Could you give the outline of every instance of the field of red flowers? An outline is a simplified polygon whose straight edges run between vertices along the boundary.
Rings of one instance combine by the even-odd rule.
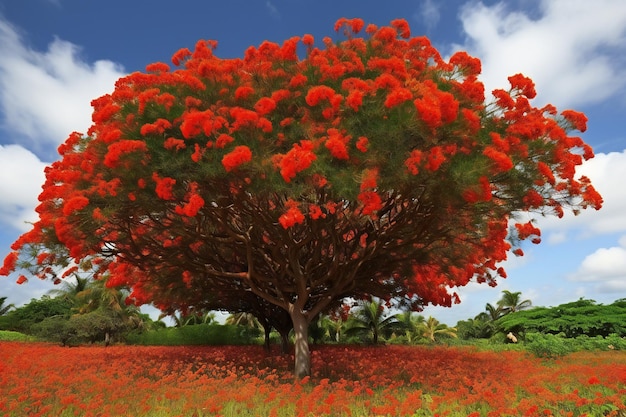
[[[377,347],[333,346],[314,347],[312,363],[314,376],[295,383],[290,370],[293,358],[265,353],[259,346],[193,347],[147,347],[129,346],[65,348],[42,343],[0,342],[0,416],[196,416],[534,416],[626,416],[626,352],[619,351],[575,353],[556,360],[541,360],[519,351],[489,352],[466,348],[390,346]]]

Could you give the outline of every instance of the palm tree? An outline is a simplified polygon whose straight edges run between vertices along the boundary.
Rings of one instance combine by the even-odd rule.
[[[532,304],[531,300],[521,300],[521,292],[512,292],[504,289],[501,300],[497,304],[502,310],[504,314],[512,313],[530,308]]]
[[[63,297],[69,301],[75,304],[77,295],[82,292],[86,289],[90,282],[90,278],[83,278],[77,274],[73,274],[72,276],[75,280],[75,282],[68,278],[63,280],[60,288],[56,288],[49,291],[48,294],[54,298],[59,297]]]
[[[246,312],[239,312],[237,313],[231,314],[225,319],[225,324],[243,326],[256,329],[263,330],[263,327],[259,320],[253,314]]]
[[[485,306],[486,311],[481,313],[476,316],[476,319],[486,322],[493,322],[500,318],[504,314],[503,309],[499,304],[495,306],[487,302],[486,307]]]
[[[5,301],[6,301],[7,297],[0,297],[0,316],[2,316],[8,313],[11,309],[15,307],[14,304],[12,304],[4,305]]]
[[[80,315],[92,313],[97,311],[102,312],[109,316],[123,327],[135,329],[141,329],[145,327],[146,323],[144,318],[136,306],[126,304],[125,300],[127,295],[124,291],[114,288],[110,288],[105,285],[105,280],[86,280],[88,281],[84,289],[75,295],[75,303],[74,310]],[[108,330],[105,333],[105,345],[109,343],[110,334]]]
[[[397,324],[398,321],[394,315],[386,317],[384,316],[385,307],[380,300],[373,300],[371,301],[361,302],[359,307],[351,317],[349,327],[346,332],[348,334],[371,333],[372,337],[372,343],[377,344],[380,337],[386,333],[390,333]]]
[[[436,319],[431,316],[420,326],[420,330],[423,336],[428,339],[432,342],[435,342],[438,336],[450,337],[457,338],[457,329],[453,327],[449,327],[445,324],[440,322]]]
[[[397,326],[398,330],[404,333],[408,343],[414,343],[416,336],[420,337],[419,332],[420,327],[425,321],[424,315],[418,315],[411,311],[405,311],[400,313],[395,316],[398,321]]]

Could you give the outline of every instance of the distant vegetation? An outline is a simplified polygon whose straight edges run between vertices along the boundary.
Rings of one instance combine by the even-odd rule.
[[[535,307],[518,292],[502,291],[502,297],[495,305],[487,304],[484,311],[475,317],[460,321],[452,328],[432,317],[426,317],[410,311],[395,313],[380,300],[360,301],[348,310],[335,311],[319,317],[311,323],[309,332],[311,344],[459,344],[491,349],[525,349],[540,357],[555,357],[579,350],[626,350],[626,299],[620,299],[608,305],[599,304],[592,300],[583,299],[553,307]],[[154,321],[134,307],[125,305],[123,291],[109,289],[94,281],[79,281],[67,284],[59,290],[17,308],[5,304],[6,297],[0,297],[0,340],[42,340],[67,345],[91,343],[124,343],[142,345],[241,345],[285,342],[274,329],[263,338],[266,330],[255,316],[243,313],[232,314],[224,324],[216,323],[213,312],[196,312],[172,316],[176,327],[166,327],[162,321]]]

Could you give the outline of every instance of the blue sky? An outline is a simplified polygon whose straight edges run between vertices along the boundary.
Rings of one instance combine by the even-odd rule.
[[[200,39],[218,40],[217,55],[224,58],[241,56],[248,46],[310,33],[320,40],[324,36],[336,37],[332,27],[339,17],[360,17],[367,23],[384,25],[396,18],[405,18],[411,26],[413,36],[426,35],[445,57],[460,48],[482,60],[485,89],[508,88],[506,77],[521,72],[535,80],[538,96],[533,103],[538,106],[551,102],[560,110],[572,108],[586,113],[590,120],[583,139],[595,149],[596,157],[580,168],[579,173],[589,176],[606,201],[604,209],[558,219],[538,219],[543,232],[543,243],[525,247],[526,256],[505,262],[509,277],[494,288],[471,284],[459,291],[463,303],[450,309],[428,307],[424,313],[449,324],[474,316],[499,299],[502,290],[519,291],[536,305],[551,306],[585,297],[605,304],[626,296],[626,189],[621,182],[626,180],[626,5],[623,0],[548,0],[474,1],[396,0],[387,2],[363,0],[254,0],[216,1],[188,0],[176,3],[167,1],[0,0],[0,259],[8,252],[10,244],[36,219],[34,210],[43,180],[43,167],[57,159],[56,149],[72,131],[85,132],[90,125],[91,100],[112,91],[114,82],[125,73],[143,70],[148,63],[166,61],[181,47],[191,47]],[[0,295],[19,306],[50,291],[52,284],[34,279],[22,286],[15,285],[16,276],[0,277]]]

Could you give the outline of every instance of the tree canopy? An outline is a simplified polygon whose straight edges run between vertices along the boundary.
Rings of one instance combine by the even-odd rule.
[[[165,311],[218,306],[227,310],[244,294],[250,294],[289,313],[296,333],[296,375],[310,372],[306,328],[312,319],[345,297],[396,299],[416,310],[429,303],[447,306],[459,301],[453,289],[474,280],[492,285],[507,273],[498,265],[511,252],[521,256],[520,240],[540,241],[540,230],[531,222],[516,219],[519,213],[534,211],[562,216],[564,209],[600,208],[602,201],[587,177],[576,178],[575,167],[593,156],[592,149],[570,130],[586,130],[586,116],[570,109],[559,113],[551,104],[538,109],[529,103],[536,93],[532,81],[520,74],[509,77],[510,88],[495,90],[488,101],[479,78],[481,61],[460,51],[445,61],[425,37],[413,37],[405,20],[394,20],[388,27],[365,26],[361,19],[340,19],[334,28],[346,38],[336,42],[327,36],[319,48],[311,35],[289,38],[281,45],[267,41],[246,50],[243,58],[223,59],[215,55],[216,42],[200,40],[193,50],[181,49],[172,56],[172,65],[155,63],[118,81],[113,92],[93,101],[93,124],[86,134],[74,132],[59,149],[61,159],[48,167],[35,225],[15,242],[0,272],[6,275],[20,265],[38,277],[60,281],[61,269],[88,269],[111,285],[131,288],[130,298],[137,304],[152,303]]]

